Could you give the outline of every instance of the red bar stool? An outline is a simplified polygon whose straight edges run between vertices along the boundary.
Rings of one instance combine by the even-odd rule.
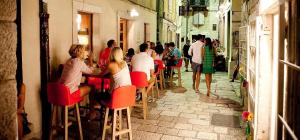
[[[134,71],[135,72],[130,72],[131,79],[132,85],[133,85],[137,86],[135,87],[142,90],[142,102],[143,114],[143,118],[146,119],[148,107],[147,106],[147,97],[146,88],[148,85],[147,77],[146,73],[142,72]]]
[[[135,105],[136,87],[134,86],[123,86],[125,87],[120,87],[116,89],[114,89],[111,95],[111,100],[109,101],[102,101],[101,103],[106,106],[105,117],[103,130],[102,135],[102,140],[106,139],[105,138],[106,130],[107,129],[111,128],[107,124],[108,119],[109,109],[113,110],[112,125],[112,138],[110,139],[114,140],[117,136],[121,137],[122,134],[124,134],[128,133],[129,135],[129,139],[132,140],[132,132],[130,114],[130,107]],[[126,108],[127,114],[127,129],[123,129],[122,126],[122,110],[125,110]],[[120,116],[118,121],[120,122],[120,126],[118,132],[117,129],[117,114],[119,111],[119,116]]]
[[[161,90],[163,90],[164,86],[165,88],[164,81],[164,71],[165,67],[163,61],[161,60],[154,60],[154,63],[158,64],[159,74],[159,78],[160,80],[159,81]]]
[[[178,86],[182,86],[181,81],[181,69],[183,60],[181,57],[178,61],[177,65],[175,66],[171,66],[171,82],[173,82],[173,74],[174,70],[177,70],[178,78]],[[172,86],[174,85],[172,84],[171,84]]]
[[[84,139],[83,138],[82,128],[81,125],[80,114],[78,104],[81,100],[80,94],[80,90],[78,90],[75,92],[71,94],[69,88],[62,84],[58,83],[48,83],[47,86],[47,90],[48,102],[52,104],[53,105],[52,108],[51,123],[50,130],[50,138],[48,139],[52,140],[52,133],[55,126],[54,126],[56,122],[57,116],[58,107],[60,106],[64,107],[64,129],[65,133],[64,138],[66,140],[68,140],[68,125],[69,127],[68,118],[68,107],[74,105],[75,103],[76,109],[76,118],[78,125],[80,140]]]

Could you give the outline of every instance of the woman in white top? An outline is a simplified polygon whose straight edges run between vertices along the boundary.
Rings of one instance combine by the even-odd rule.
[[[115,89],[119,87],[131,85],[131,80],[129,70],[127,65],[125,61],[124,60],[123,56],[123,52],[121,48],[120,47],[116,47],[112,49],[110,57],[110,62],[108,66],[108,70],[111,75],[112,75],[113,85],[113,89]]]

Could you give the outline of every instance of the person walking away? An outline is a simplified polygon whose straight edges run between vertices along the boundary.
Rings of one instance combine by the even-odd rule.
[[[212,78],[212,74],[215,73],[215,68],[214,70],[215,62],[216,50],[212,45],[211,39],[210,38],[206,38],[205,41],[205,47],[202,48],[202,52],[204,57],[203,62],[203,69],[202,71],[205,75],[207,90],[207,95],[209,98],[210,94]]]
[[[202,51],[203,51],[202,49],[204,45],[204,36],[200,34],[196,36],[196,40],[198,40],[192,44],[188,52],[191,57],[192,55],[192,60],[193,78],[193,88],[197,94],[198,92],[199,94],[200,77],[201,76],[203,56]]]
[[[190,40],[187,40],[186,44],[183,46],[183,51],[185,66],[186,70],[184,71],[188,72],[188,66],[190,61],[191,63],[191,57],[188,53],[190,46]]]

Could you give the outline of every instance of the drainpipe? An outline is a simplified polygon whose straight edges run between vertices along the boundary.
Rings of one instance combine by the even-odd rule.
[[[187,44],[188,37],[188,33],[189,27],[188,28],[189,21],[188,23],[189,17],[189,8],[190,4],[189,6],[189,0],[186,0],[186,35],[185,44]]]
[[[50,72],[49,53],[49,26],[48,28],[49,22],[48,24],[49,15],[47,11],[47,3],[42,0],[39,0],[39,6],[40,26],[40,59],[41,85],[40,94],[42,109],[42,139],[48,139],[49,133],[49,128],[51,112],[51,105],[48,103],[47,98],[47,84],[50,79]]]

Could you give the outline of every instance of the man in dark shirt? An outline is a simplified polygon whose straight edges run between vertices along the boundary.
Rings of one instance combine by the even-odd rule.
[[[184,71],[188,72],[188,66],[190,61],[191,63],[191,57],[188,53],[190,46],[190,40],[187,40],[186,44],[183,46],[183,51],[185,66],[186,70]]]

